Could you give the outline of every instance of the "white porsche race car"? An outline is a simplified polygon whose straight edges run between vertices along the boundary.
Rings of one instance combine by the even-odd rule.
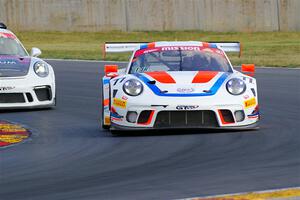
[[[102,125],[104,129],[119,130],[162,129],[183,128],[234,129],[253,129],[258,127],[259,115],[256,79],[252,77],[255,69],[254,64],[242,65],[242,71],[247,72],[248,76],[235,70],[224,52],[240,52],[240,43],[236,42],[209,43],[193,41],[189,42],[159,42],[142,44],[138,43],[105,43],[105,52],[119,52],[134,51],[127,68],[118,70],[118,65],[106,65],[103,83]]]
[[[32,48],[31,55],[29,55],[21,43],[13,33],[7,29],[7,27],[2,23],[0,23],[0,110],[5,109],[31,108],[42,107],[51,107],[55,105],[55,76],[52,68],[48,63],[36,57],[42,53],[38,48]]]

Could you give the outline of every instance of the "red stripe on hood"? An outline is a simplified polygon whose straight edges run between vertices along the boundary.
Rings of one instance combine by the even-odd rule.
[[[144,73],[150,76],[154,79],[161,83],[165,83],[169,84],[172,83],[176,83],[174,79],[166,72],[165,71],[162,71],[158,72],[146,72]]]
[[[215,77],[218,73],[219,72],[213,71],[199,71],[194,78],[192,82],[193,83],[206,83],[208,82]]]

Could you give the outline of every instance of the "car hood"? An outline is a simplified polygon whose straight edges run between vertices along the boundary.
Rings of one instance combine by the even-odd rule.
[[[28,74],[29,69],[31,61],[31,58],[29,57],[10,56],[4,55],[6,56],[1,56],[0,54],[0,77],[15,77],[24,76]]]
[[[161,96],[207,96],[214,95],[222,87],[224,83],[232,73],[225,72],[205,71],[177,71],[175,72],[154,72],[138,73],[134,75],[138,78],[152,90],[156,95]]]

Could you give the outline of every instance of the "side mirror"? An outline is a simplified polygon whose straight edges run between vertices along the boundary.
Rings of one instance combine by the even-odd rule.
[[[113,78],[117,76],[118,76],[118,66],[116,65],[105,65],[105,70],[104,68],[105,74],[105,76]]]
[[[255,72],[255,65],[253,64],[242,64],[241,71],[246,74],[250,76],[254,76]]]
[[[37,57],[41,55],[42,53],[40,49],[35,47],[34,46],[31,50],[31,56],[33,57]]]

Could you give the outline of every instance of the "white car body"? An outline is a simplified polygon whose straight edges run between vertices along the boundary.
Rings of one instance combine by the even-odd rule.
[[[171,71],[166,71],[138,73],[130,73],[131,64],[133,60],[133,56],[131,58],[127,68],[119,70],[116,74],[111,73],[106,74],[103,78],[103,118],[102,123],[104,128],[109,128],[112,130],[129,130],[152,129],[186,128],[231,129],[249,129],[258,128],[257,123],[259,119],[257,87],[255,78],[236,71],[232,66],[224,51],[237,51],[235,45],[221,48],[221,44],[213,44],[213,48],[223,52],[230,65],[231,72]],[[166,47],[203,47],[211,44],[199,42],[158,42],[150,44],[153,48]],[[233,95],[228,92],[226,88],[226,83],[233,78],[237,78],[243,80],[247,87],[242,95]],[[131,96],[124,92],[123,85],[128,79],[135,79],[139,81],[143,84],[143,92],[137,96]],[[113,52],[133,51],[133,55],[139,50],[143,48],[140,44],[136,45],[132,44],[111,44],[106,47],[107,52]],[[137,116],[135,122],[128,121],[129,112],[136,112]],[[243,120],[235,114],[238,111],[245,114]]]
[[[55,105],[55,93],[56,89],[55,82],[55,77],[53,69],[50,65],[41,59],[36,57],[41,53],[39,49],[33,48],[33,54],[37,54],[30,57],[23,46],[14,34],[10,31],[4,28],[0,28],[0,37],[11,37],[19,43],[26,53],[26,56],[10,55],[0,55],[0,110],[5,109],[36,108],[40,108],[51,107]],[[34,65],[38,62],[42,63],[47,66],[48,70],[48,74],[46,77],[42,77],[38,76],[34,69]]]

